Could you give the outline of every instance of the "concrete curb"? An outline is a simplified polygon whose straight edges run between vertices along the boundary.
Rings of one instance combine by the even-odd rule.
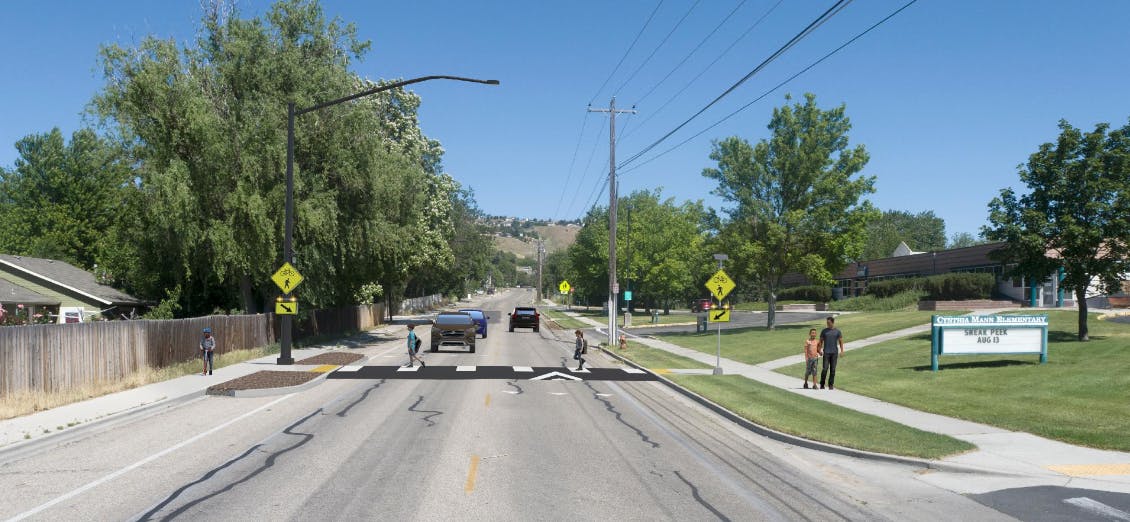
[[[692,391],[634,362],[608,350],[602,346],[601,351],[614,358],[654,376],[663,384],[740,426],[750,431],[777,441],[814,450],[868,460],[895,463],[925,469],[957,473],[966,473],[989,474],[1000,476],[1019,476],[1019,475],[965,465],[901,456],[878,453],[844,447],[812,440],[781,432],[759,425]]]

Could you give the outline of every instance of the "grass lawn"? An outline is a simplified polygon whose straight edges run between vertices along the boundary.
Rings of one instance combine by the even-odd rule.
[[[546,315],[552,320],[564,329],[570,330],[590,328],[590,325],[575,318],[567,315],[561,311],[542,308],[540,312]]]
[[[759,301],[755,302],[747,302],[734,305],[734,310],[745,311],[759,311],[764,312],[768,310],[768,303],[765,301]],[[780,300],[776,303],[779,309],[779,307],[789,304],[814,304],[810,301],[790,300]]]
[[[653,370],[664,369],[707,369],[712,367],[698,361],[668,352],[664,350],[652,348],[637,342],[629,341],[627,350],[615,350],[616,354],[620,355],[640,365]]]
[[[802,353],[804,341],[810,328],[822,329],[825,325],[823,318],[808,322],[776,326],[773,332],[761,327],[721,330],[721,347],[722,357],[750,364],[756,364]],[[844,333],[845,343],[913,326],[928,324],[935,312],[914,310],[891,312],[866,312],[847,314],[837,317],[836,325]],[[716,352],[718,334],[714,330],[706,333],[678,333],[657,335],[660,339],[705,353],[712,354]],[[962,312],[950,312],[956,315]]]
[[[872,452],[935,459],[976,449],[972,444],[943,435],[922,431],[878,417],[854,411],[829,403],[773,387],[739,376],[708,376],[670,375],[671,379],[681,385],[704,396],[751,421],[776,430],[809,439]]]
[[[932,372],[930,366],[930,337],[926,334],[879,344],[846,354],[839,364],[836,387],[916,409],[1031,433],[1053,439],[1096,448],[1130,451],[1130,373],[1124,370],[1130,367],[1130,324],[1101,321],[1093,315],[1088,322],[1091,341],[1084,343],[1076,341],[1077,311],[1050,312],[1048,363],[1040,366],[1037,355],[941,356],[939,373]],[[801,365],[779,369],[781,373],[796,375],[803,373]]]
[[[658,316],[658,324],[664,325],[668,324],[685,323],[695,324],[697,315],[686,312],[675,312],[665,315],[661,312]],[[638,326],[651,324],[651,314],[647,313],[642,308],[633,313],[632,321],[634,326]],[[597,309],[593,310],[583,310],[578,312],[583,316],[606,323],[607,321],[607,313]],[[618,317],[618,324],[622,324],[623,318],[623,311]]]

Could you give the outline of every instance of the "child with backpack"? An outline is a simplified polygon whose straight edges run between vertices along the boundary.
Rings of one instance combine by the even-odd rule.
[[[427,366],[425,363],[418,355],[422,343],[418,336],[414,332],[415,324],[408,324],[408,338],[407,336],[409,361],[406,367],[413,367],[413,362],[419,362],[421,369]]]

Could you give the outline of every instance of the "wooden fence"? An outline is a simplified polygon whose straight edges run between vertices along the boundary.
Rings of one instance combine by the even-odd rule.
[[[268,346],[277,339],[277,322],[273,313],[256,315],[212,316],[186,319],[117,321],[0,327],[0,396],[23,391],[60,391],[121,379],[145,367],[160,368],[199,357],[198,345],[203,327],[211,327],[217,340],[217,353]],[[384,313],[384,305],[367,305],[314,311],[307,321],[296,322],[296,339],[319,334],[332,334],[369,329],[380,324]]]

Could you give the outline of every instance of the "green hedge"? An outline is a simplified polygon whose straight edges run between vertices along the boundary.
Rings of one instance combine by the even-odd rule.
[[[880,298],[873,295],[865,295],[831,302],[828,307],[832,310],[843,311],[893,311],[911,308],[916,308],[918,301],[925,295],[923,291],[911,290],[888,297]]]
[[[778,300],[786,300],[807,301],[820,303],[824,303],[830,301],[832,296],[832,291],[830,287],[813,285],[815,286],[802,286],[783,289],[778,292]]]
[[[992,274],[978,273],[949,273],[922,278],[920,277],[893,279],[878,281],[868,284],[866,293],[877,298],[886,298],[912,291],[921,291],[925,293],[927,299],[936,300],[952,300],[989,299],[996,280]]]

